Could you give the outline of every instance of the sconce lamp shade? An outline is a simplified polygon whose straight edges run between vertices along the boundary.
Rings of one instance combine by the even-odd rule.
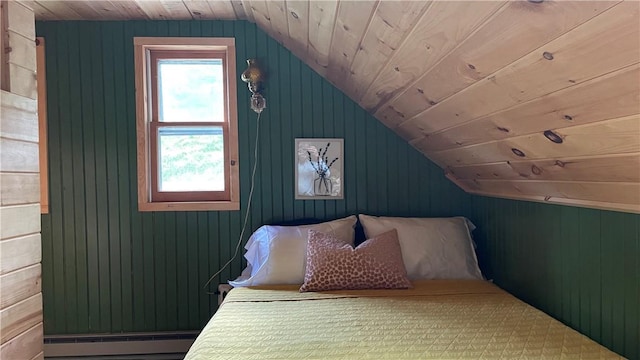
[[[255,59],[247,59],[248,68],[241,74],[242,81],[248,84],[249,90],[254,94],[260,91],[260,86],[264,79],[264,75],[261,69],[259,68]]]
[[[265,78],[264,74],[260,68],[259,68],[255,59],[247,59],[248,68],[241,74],[241,80],[249,85],[248,87],[252,94],[250,102],[251,108],[257,113],[261,113],[266,107],[266,101],[261,94],[261,85]]]

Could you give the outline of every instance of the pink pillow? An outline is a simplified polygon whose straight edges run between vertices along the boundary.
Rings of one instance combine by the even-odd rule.
[[[347,289],[387,289],[408,288],[412,286],[407,276],[398,239],[396,230],[394,229],[366,241],[354,249],[351,245],[331,235],[309,229],[306,268],[304,282],[299,292]]]

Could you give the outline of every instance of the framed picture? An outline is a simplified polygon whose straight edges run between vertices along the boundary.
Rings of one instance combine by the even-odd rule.
[[[295,169],[295,199],[324,200],[330,200],[343,199],[343,139],[311,138],[297,138],[295,141],[296,160]]]

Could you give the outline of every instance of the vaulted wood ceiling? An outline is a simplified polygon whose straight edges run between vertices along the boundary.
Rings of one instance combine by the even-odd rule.
[[[621,1],[282,1],[213,0],[205,1],[48,1],[23,1],[34,8],[38,20],[195,19],[241,19],[253,22],[442,168],[450,179],[468,192],[483,195],[640,212],[640,1]]]

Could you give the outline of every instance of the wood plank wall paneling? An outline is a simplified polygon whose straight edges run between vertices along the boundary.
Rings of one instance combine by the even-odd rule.
[[[0,36],[2,40],[2,73],[0,99],[0,359],[30,359],[43,351],[43,318],[41,286],[40,200],[38,156],[38,120],[36,111],[35,74],[35,31],[33,11],[18,1],[2,1],[0,12]]]
[[[305,218],[331,219],[360,212],[375,214],[429,216],[465,215],[470,197],[444,178],[441,170],[253,24],[247,22],[201,21],[135,21],[131,22],[38,22],[37,33],[46,39],[46,64],[48,96],[50,213],[42,216],[44,321],[46,334],[185,330],[200,329],[215,309],[217,296],[207,294],[202,287],[211,274],[233,254],[246,208],[256,129],[255,113],[248,108],[249,92],[244,86],[238,88],[239,141],[241,182],[241,212],[179,212],[141,213],[137,211],[135,141],[135,109],[132,37],[137,36],[231,36],[236,38],[238,71],[246,67],[245,58],[257,57],[269,73],[265,94],[268,104],[260,124],[259,163],[249,224],[245,237],[262,224]],[[345,199],[338,201],[295,201],[293,191],[294,141],[296,137],[344,137],[345,151]],[[239,258],[213,282],[213,287],[240,274],[243,262]],[[304,12],[295,1],[289,6],[302,16]]]
[[[479,226],[474,236],[479,245],[478,251],[485,275],[510,292],[629,359],[640,359],[640,239],[640,215],[500,199],[473,196],[473,221]]]

